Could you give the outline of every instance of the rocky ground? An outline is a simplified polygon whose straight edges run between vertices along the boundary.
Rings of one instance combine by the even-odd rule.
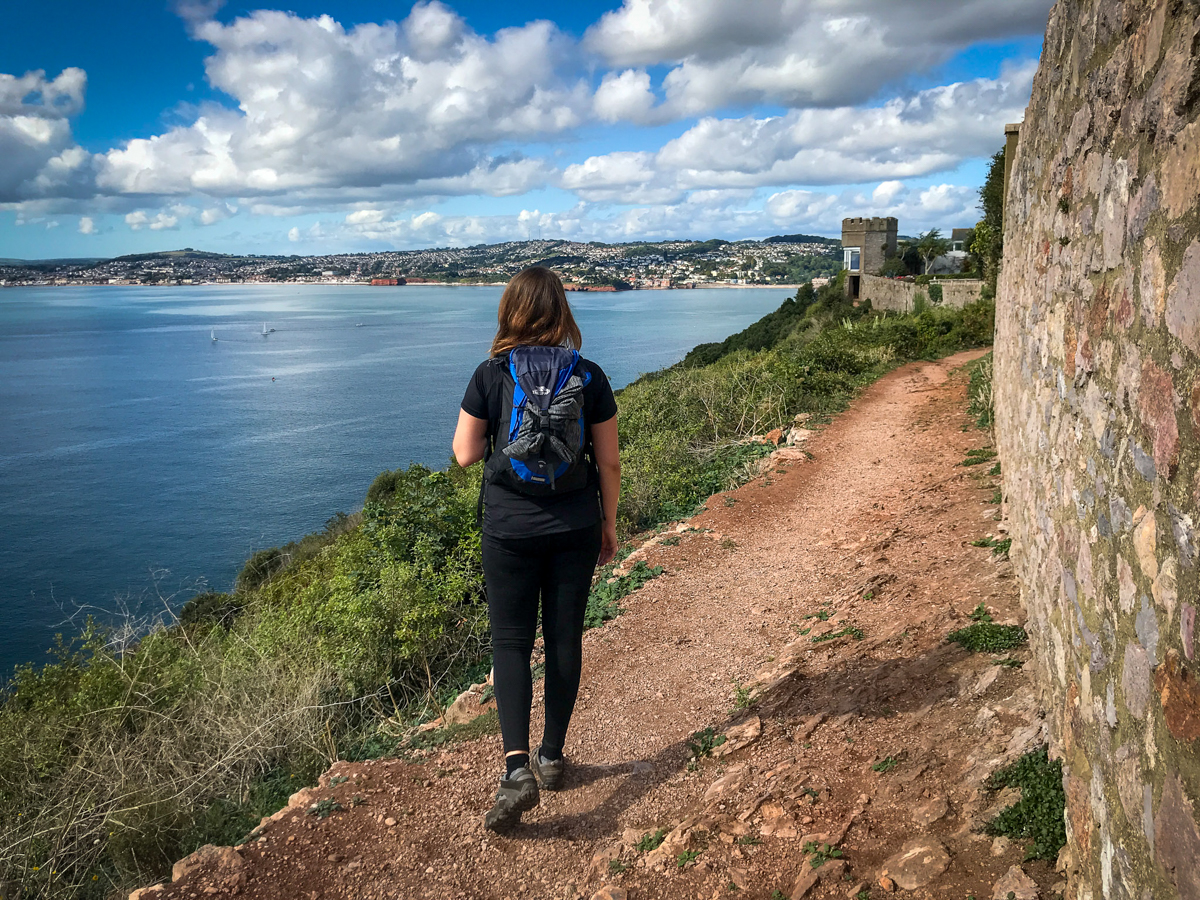
[[[967,426],[965,364],[975,353],[904,366],[873,385],[848,410],[743,488],[711,498],[705,511],[639,553],[666,572],[623,602],[625,614],[586,635],[583,686],[568,745],[566,790],[549,794],[509,836],[497,837],[481,827],[502,761],[498,735],[448,746],[419,759],[337,764],[237,848],[207,848],[177,865],[175,882],[140,892],[141,900],[233,896],[252,898],[513,898],[747,898],[852,897],[1029,898],[1062,890],[1051,864],[1023,861],[1024,847],[982,835],[981,825],[1014,798],[983,791],[985,776],[1044,739],[1030,673],[944,640],[982,602],[998,622],[1021,622],[1018,592],[1008,564],[970,543],[1000,529],[989,465],[961,467],[967,451],[987,445],[986,433]],[[312,805],[329,798],[343,807],[322,818]],[[646,836],[666,832],[656,850]]]

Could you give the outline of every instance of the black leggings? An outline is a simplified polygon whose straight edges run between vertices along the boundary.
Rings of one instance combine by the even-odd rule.
[[[494,658],[494,686],[505,752],[529,751],[529,728],[532,693],[530,662],[538,619],[538,602],[541,597],[543,635],[546,655],[544,745],[562,748],[577,695],[581,673],[583,623],[591,580],[601,547],[601,524],[589,528],[529,538],[499,538],[483,535],[482,549]]]

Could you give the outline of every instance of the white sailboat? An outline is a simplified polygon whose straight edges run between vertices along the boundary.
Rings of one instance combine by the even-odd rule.
[[[211,341],[213,342],[217,342],[218,340],[217,336],[215,334],[215,328],[211,330]]]
[[[275,331],[275,329],[273,328],[268,329],[266,321],[263,324],[263,329],[261,333],[264,337]]]

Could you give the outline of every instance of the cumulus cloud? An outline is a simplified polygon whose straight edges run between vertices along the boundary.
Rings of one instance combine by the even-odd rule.
[[[616,152],[593,157],[564,171],[561,184],[588,201],[634,203],[673,202],[692,190],[749,189],[767,186],[841,184],[883,180],[879,202],[885,205],[897,179],[924,176],[951,169],[965,159],[990,154],[1000,141],[997,123],[1021,118],[1035,68],[1026,64],[1007,71],[998,79],[981,79],[933,88],[871,108],[804,109],[773,117],[705,118],[654,153]]]
[[[845,0],[836,4],[815,0],[756,0],[752,3],[721,0],[626,0],[620,8],[605,14],[585,35],[584,44],[615,67],[670,66],[662,84],[665,99],[659,114],[671,117],[699,115],[735,104],[775,103],[791,107],[852,105],[873,99],[881,88],[911,73],[930,69],[986,35],[989,40],[1041,32],[1052,0],[965,0],[951,4],[940,0],[909,0],[899,14],[895,4],[881,0]],[[624,117],[639,122],[650,116],[642,96]]]
[[[146,228],[153,231],[168,230],[177,230],[179,226],[179,216],[169,214],[165,212],[159,212],[152,218],[144,211],[138,210],[126,215],[124,219],[131,230],[136,231]]]
[[[0,73],[0,160],[0,203],[10,203],[50,195],[77,196],[89,184],[91,156],[75,144],[69,119],[83,110],[87,75],[79,68],[66,68],[55,79],[48,79],[43,70],[33,71],[19,77]]]
[[[85,216],[80,218],[78,225],[78,230],[80,234],[88,235],[96,233],[96,227],[93,218]]]
[[[257,196],[337,189],[366,189],[396,183],[439,182],[446,189],[488,193],[527,189],[536,165],[491,165],[488,146],[500,141],[526,141],[562,132],[578,124],[589,100],[585,85],[561,77],[571,44],[545,20],[499,31],[491,39],[474,33],[456,13],[437,2],[418,4],[402,23],[366,24],[347,30],[329,16],[306,18],[283,12],[257,11],[227,24],[211,19],[193,24],[195,35],[216,48],[205,64],[210,84],[237,100],[238,110],[206,106],[194,123],[108,152],[100,165],[97,184],[106,191],[166,195],[200,192],[214,197]]]

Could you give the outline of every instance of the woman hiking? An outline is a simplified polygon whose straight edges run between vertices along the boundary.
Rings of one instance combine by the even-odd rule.
[[[493,807],[484,818],[486,828],[499,832],[519,822],[522,813],[539,804],[539,789],[560,790],[564,771],[563,748],[580,681],[584,616],[594,568],[613,559],[617,548],[616,513],[620,482],[616,403],[606,375],[598,365],[580,356],[581,336],[558,275],[540,266],[520,271],[508,284],[499,303],[497,330],[488,359],[477,367],[465,392],[453,441],[454,458],[463,467],[485,459],[482,489],[482,553],[494,659],[494,684],[506,765]],[[530,660],[538,624],[539,598],[545,653],[545,725],[540,747],[531,756],[529,739],[532,690]]]

